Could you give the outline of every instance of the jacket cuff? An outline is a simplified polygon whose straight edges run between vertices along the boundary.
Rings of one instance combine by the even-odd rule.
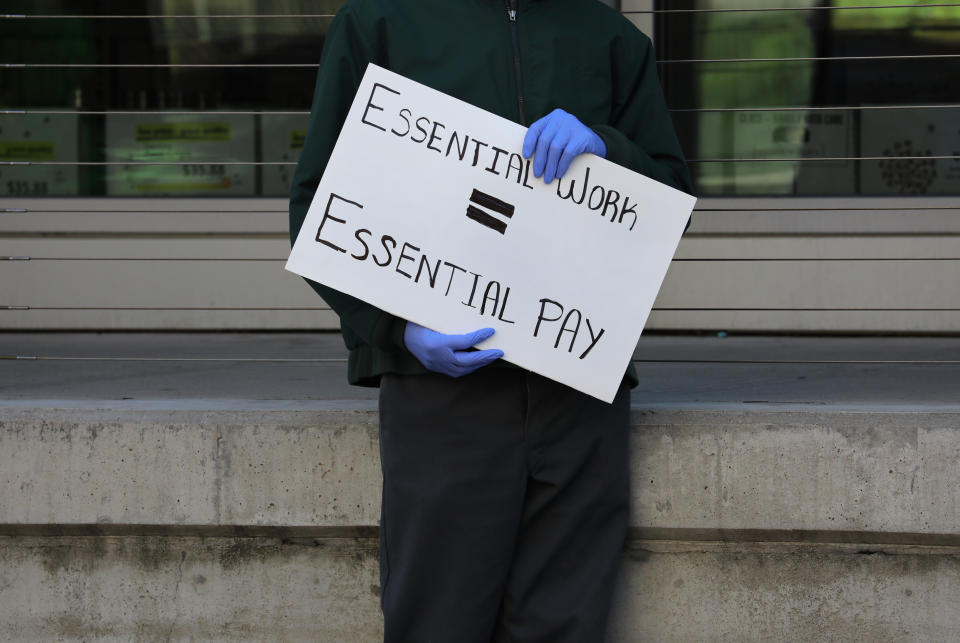
[[[610,161],[619,165],[629,168],[629,163],[636,146],[614,127],[607,125],[596,125],[590,127],[603,141],[606,147],[607,152],[605,158]]]

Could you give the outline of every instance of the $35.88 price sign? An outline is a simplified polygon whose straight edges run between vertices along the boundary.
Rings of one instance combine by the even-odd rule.
[[[189,164],[183,166],[183,176],[225,176],[225,166],[221,164],[211,164],[207,165],[203,164]]]
[[[11,180],[5,181],[6,194],[13,196],[40,196],[49,194],[49,185],[47,181]]]

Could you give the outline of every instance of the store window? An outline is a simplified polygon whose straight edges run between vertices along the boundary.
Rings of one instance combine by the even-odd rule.
[[[0,18],[0,62],[26,65],[1,70],[0,94],[0,196],[284,196],[303,140],[323,36],[341,0],[6,0],[3,14],[25,16]],[[954,195],[960,192],[960,151],[960,84],[960,8],[927,0],[660,0],[655,6],[661,77],[700,195]]]
[[[701,195],[960,195],[960,158],[960,134],[960,83],[960,6],[938,6],[948,3],[913,0],[878,1],[846,0],[671,0],[658,2],[658,42],[664,86]]]
[[[0,92],[0,163],[0,196],[282,196],[287,193],[292,170],[303,141],[324,34],[343,0],[180,0],[66,1],[6,0],[0,26],[0,63],[25,63],[24,67],[4,68]]]

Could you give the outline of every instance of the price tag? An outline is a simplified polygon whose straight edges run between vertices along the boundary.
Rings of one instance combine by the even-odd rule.
[[[107,193],[116,196],[174,196],[207,195],[252,196],[255,192],[255,165],[227,165],[227,163],[255,161],[253,115],[140,115],[117,114],[107,116],[107,159],[118,164],[107,166]]]
[[[303,147],[308,123],[308,115],[263,115],[261,122],[261,148],[264,161],[275,162],[296,162]],[[289,165],[263,166],[263,195],[268,196],[288,196],[295,166]]]
[[[50,162],[69,163],[77,161],[78,119],[76,114],[9,114],[0,116],[0,160],[25,164],[13,166],[0,166],[0,196],[71,196],[78,194],[78,174],[76,165],[43,165]]]

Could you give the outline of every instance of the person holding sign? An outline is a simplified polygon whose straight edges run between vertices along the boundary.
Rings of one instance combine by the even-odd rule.
[[[455,336],[435,332],[308,279],[310,284],[340,316],[343,337],[349,350],[348,380],[355,385],[380,386],[380,439],[383,488],[380,528],[381,601],[385,642],[488,643],[492,641],[596,642],[604,639],[615,578],[626,534],[629,506],[629,388],[638,382],[631,365],[611,405],[506,362],[497,348],[472,349],[494,335],[490,327]],[[625,18],[596,0],[348,0],[330,25],[321,57],[309,127],[290,193],[290,240],[296,239],[368,63],[375,64],[529,128],[520,153],[533,161],[533,175],[549,184],[563,175],[578,154],[594,154],[674,188],[690,192],[690,178],[662,96],[651,42]],[[369,176],[369,190],[377,190],[377,176]],[[627,287],[630,275],[612,275]]]

